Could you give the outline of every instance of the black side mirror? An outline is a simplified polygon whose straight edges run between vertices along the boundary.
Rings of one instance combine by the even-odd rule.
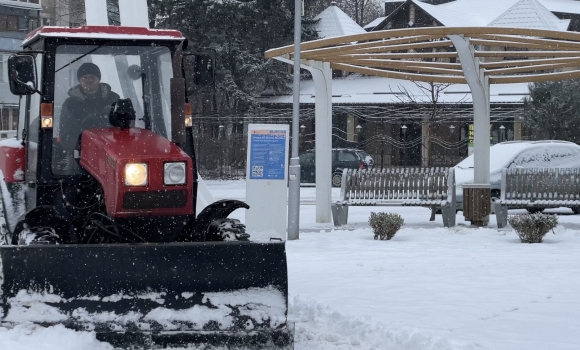
[[[11,93],[15,95],[30,95],[37,92],[37,84],[35,60],[33,56],[25,54],[15,54],[10,56],[8,60],[9,85]]]
[[[216,54],[215,50],[209,49],[205,49],[194,53],[184,55],[183,62],[184,71],[187,84],[187,89],[188,95],[193,94],[197,88],[201,88],[213,86],[215,82],[215,62]]]

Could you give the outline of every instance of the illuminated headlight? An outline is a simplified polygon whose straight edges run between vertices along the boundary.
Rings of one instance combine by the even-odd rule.
[[[148,183],[148,168],[147,163],[127,163],[125,166],[125,186],[146,186]]]
[[[164,164],[164,185],[176,185],[185,184],[186,180],[186,162],[172,162]]]

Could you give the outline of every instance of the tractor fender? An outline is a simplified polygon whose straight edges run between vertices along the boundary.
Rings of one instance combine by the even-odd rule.
[[[223,200],[217,201],[209,205],[201,211],[196,220],[195,231],[195,235],[198,237],[203,237],[208,230],[211,224],[215,219],[226,218],[235,210],[241,208],[249,209],[249,205],[243,201],[235,200],[227,200]]]

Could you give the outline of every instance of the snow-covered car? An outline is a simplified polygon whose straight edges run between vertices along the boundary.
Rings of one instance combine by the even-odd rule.
[[[490,176],[491,194],[492,198],[499,198],[501,187],[501,173],[504,168],[569,168],[580,167],[580,146],[572,142],[552,140],[547,140],[543,141],[512,141],[500,143],[490,147]],[[462,185],[474,182],[474,157],[471,155],[455,166],[457,208],[462,211],[463,205],[463,194]],[[533,212],[539,212],[544,209],[534,207]]]

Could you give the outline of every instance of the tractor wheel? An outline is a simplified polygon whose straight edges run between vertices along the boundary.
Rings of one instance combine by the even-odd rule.
[[[545,208],[531,207],[533,208],[527,208],[525,209],[529,212],[528,213],[532,214],[539,213],[543,212]]]
[[[213,220],[209,226],[208,230],[207,239],[213,241],[248,241],[250,235],[245,232],[246,228],[240,221],[236,219],[226,218],[219,218]]]
[[[342,179],[342,173],[340,173],[336,172],[338,173],[333,173],[332,178],[332,186],[335,187],[341,187]]]

